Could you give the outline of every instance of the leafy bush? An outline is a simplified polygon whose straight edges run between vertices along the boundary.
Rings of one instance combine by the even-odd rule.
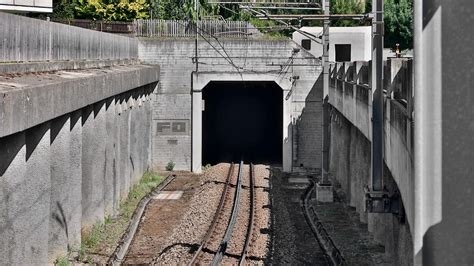
[[[122,0],[118,2],[114,1],[107,2],[103,2],[107,0],[78,0],[78,5],[75,6],[75,18],[84,19],[102,20],[111,21],[132,21],[135,19],[144,19],[148,18],[148,10],[149,6],[146,2],[146,0],[137,0],[129,2],[129,1]]]
[[[174,167],[175,167],[175,163],[172,161],[168,162],[168,163],[165,168],[167,171],[173,171]]]

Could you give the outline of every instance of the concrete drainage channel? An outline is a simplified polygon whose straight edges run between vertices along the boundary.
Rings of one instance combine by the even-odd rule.
[[[106,265],[120,265],[128,252],[131,243],[134,237],[143,214],[146,207],[152,198],[157,195],[171,183],[176,177],[176,175],[169,175],[161,184],[146,196],[140,201],[132,216],[132,218],[127,229],[123,235],[117,247],[109,259]]]
[[[316,184],[312,180],[311,184],[305,193],[302,201],[303,204],[304,214],[307,221],[318,241],[320,245],[323,249],[329,258],[333,265],[347,265],[347,264],[340,251],[335,244],[320,221],[314,208],[309,202],[311,196],[315,191]]]

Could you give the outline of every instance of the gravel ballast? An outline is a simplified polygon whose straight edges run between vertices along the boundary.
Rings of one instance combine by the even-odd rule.
[[[199,246],[212,221],[223,191],[230,164],[223,163],[212,167],[206,171],[201,178],[201,185],[194,195],[187,210],[179,224],[175,226],[169,237],[166,241],[161,251],[152,262],[158,264],[175,264],[188,263]],[[255,172],[256,194],[254,228],[252,232],[247,259],[247,262],[256,263],[263,263],[268,256],[270,217],[268,189],[269,171],[265,165],[256,165]],[[221,263],[225,264],[229,263],[234,264],[239,261],[235,258],[241,255],[244,244],[249,223],[250,198],[249,181],[249,165],[244,165],[243,172],[243,188],[241,193],[240,208],[236,224],[225,255]],[[200,263],[210,263],[225,233],[230,216],[238,170],[237,166],[232,177],[228,195],[233,195],[225,203],[223,212],[216,228],[214,236],[210,239],[210,245],[205,249]]]

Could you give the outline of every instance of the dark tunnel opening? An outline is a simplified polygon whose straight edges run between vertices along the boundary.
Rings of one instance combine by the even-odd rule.
[[[222,162],[236,162],[243,158],[246,162],[272,164],[282,164],[282,152],[283,102],[282,89],[274,82],[210,82],[203,91],[203,98],[204,102],[202,138],[203,142],[202,151],[203,165],[209,164],[213,165]]]

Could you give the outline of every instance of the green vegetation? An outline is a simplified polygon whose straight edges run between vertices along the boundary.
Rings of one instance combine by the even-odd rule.
[[[175,167],[175,163],[172,161],[168,162],[168,163],[165,168],[167,171],[173,171],[174,167]]]
[[[366,13],[366,7],[360,0],[331,0],[331,4],[330,9],[331,14],[362,14]],[[357,26],[361,23],[356,21],[348,20],[343,20],[339,21],[336,21],[331,24],[334,26]]]
[[[117,21],[132,21],[136,19],[145,19],[149,17],[149,5],[146,0],[54,0],[53,7],[54,12],[52,17],[55,19],[85,19],[94,20]]]
[[[175,20],[195,20],[197,16],[194,6],[196,0],[54,0],[54,11],[53,18],[63,18],[70,19],[74,18],[100,20],[121,21],[131,21],[135,19],[145,19],[151,16],[156,19]],[[413,0],[384,0],[385,14],[385,46],[393,48],[397,42],[402,49],[413,48]],[[236,5],[229,5],[221,6],[208,4],[206,0],[198,0],[200,4],[199,14],[200,18],[223,18],[227,20],[238,20],[249,21],[264,32],[271,38],[280,38],[291,35],[292,30],[272,30],[272,26],[282,26],[275,21],[259,20],[247,12],[242,10]],[[371,12],[371,0],[362,1],[358,0],[331,0],[331,14],[358,14]],[[332,21],[332,26],[347,26],[370,25],[367,21],[363,22],[346,20]],[[302,21],[300,26],[322,26],[320,21]],[[272,10],[271,13],[288,13],[288,10]],[[306,13],[310,14],[316,11],[293,11],[296,14]]]
[[[211,164],[207,164],[201,168],[203,169],[201,170],[206,171],[211,168]]]
[[[108,217],[102,222],[96,223],[93,227],[82,234],[82,241],[81,245],[77,251],[79,254],[78,261],[83,262],[92,263],[94,254],[111,254],[114,250],[118,242],[128,226],[130,220],[140,200],[158,186],[163,181],[163,177],[151,172],[146,172],[138,184],[134,185],[128,196],[120,205],[118,217],[114,218]]]
[[[113,21],[132,21],[135,19],[143,19],[148,18],[148,5],[145,0],[136,0],[132,2],[124,0],[117,1],[97,0],[78,0],[78,3],[75,7],[75,18],[86,19],[100,20]]]
[[[385,47],[389,47],[394,48],[397,43],[399,43],[402,50],[412,48],[413,46],[413,25],[414,21],[413,16],[414,16],[413,9],[413,0],[385,0],[385,7],[384,5],[385,15],[384,19],[385,21]]]
[[[70,264],[68,257],[69,256],[63,256],[58,258],[57,258],[55,262],[55,265],[60,266],[69,266]]]

